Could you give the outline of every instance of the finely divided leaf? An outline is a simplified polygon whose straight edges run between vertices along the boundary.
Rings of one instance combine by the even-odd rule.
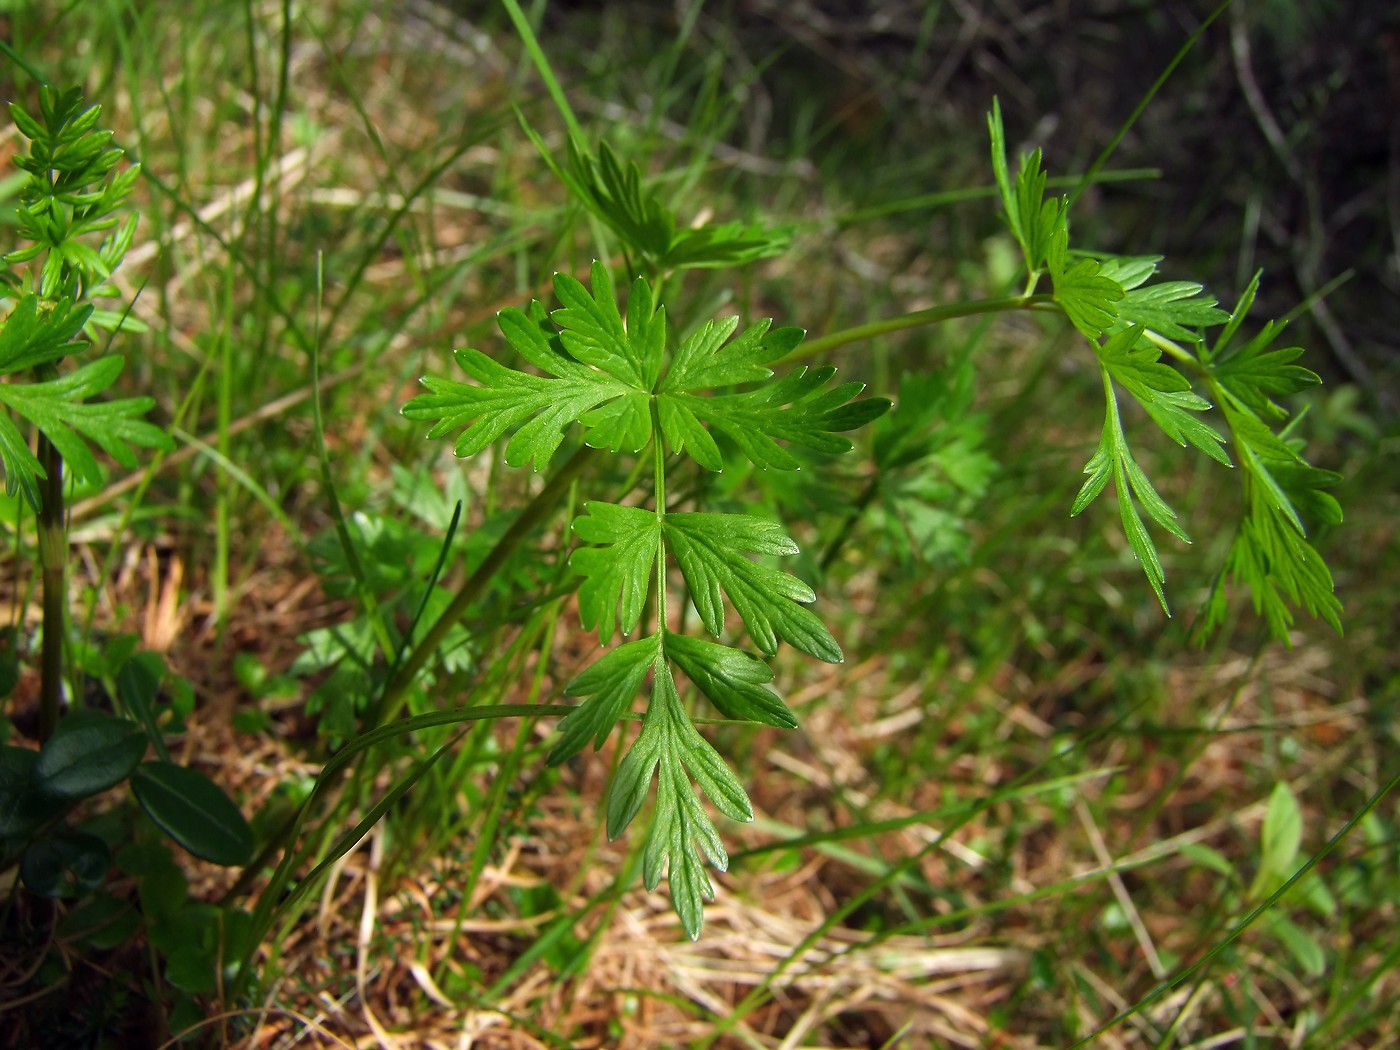
[[[1223,448],[1225,438],[1194,414],[1208,410],[1212,405],[1192,391],[1189,381],[1173,367],[1161,361],[1161,350],[1145,339],[1143,329],[1136,326],[1114,334],[1096,349],[1099,358],[1111,377],[1137,400],[1165,433],[1180,445],[1192,444],[1226,466],[1232,465]]]
[[[624,167],[607,143],[602,143],[597,160],[571,139],[566,185],[634,251],[650,259],[657,269],[730,267],[781,254],[791,244],[791,226],[773,227],[736,222],[680,228],[672,211],[643,188],[639,166],[629,163]]]
[[[1213,376],[1241,408],[1247,409],[1264,419],[1282,420],[1288,413],[1272,399],[1277,396],[1291,395],[1321,382],[1320,376],[1308,369],[1291,363],[1305,352],[1301,347],[1289,347],[1271,351],[1266,350],[1282,329],[1282,325],[1270,321],[1258,335],[1237,351],[1218,354],[1212,364],[1211,371]]]
[[[988,116],[993,171],[998,185],[1008,225],[1022,248],[1028,272],[1033,276],[1045,265],[1056,236],[1065,230],[1067,215],[1066,202],[1058,198],[1044,199],[1047,177],[1042,168],[1042,153],[1039,149],[1022,156],[1013,187],[1008,168],[1004,128],[998,100],[994,99],[992,112]]]
[[[840,648],[820,620],[804,605],[816,599],[811,589],[795,577],[749,559],[748,555],[793,555],[799,550],[776,523],[744,514],[674,513],[665,515],[662,528],[669,547],[674,553],[691,592],[692,600],[707,630],[718,637],[724,624],[724,595],[738,612],[755,645],[766,654],[775,654],[779,638],[819,659],[833,663],[843,660]]]
[[[601,746],[622,714],[629,709],[647,674],[652,670],[661,654],[662,637],[658,635],[621,645],[608,652],[579,675],[565,689],[566,695],[586,697],[585,702],[559,722],[560,738],[550,753],[548,761],[555,765],[571,757],[592,741],[595,749]]]
[[[1117,306],[1119,318],[1125,322],[1142,325],[1170,339],[1199,343],[1202,339],[1196,329],[1224,324],[1229,318],[1228,314],[1217,307],[1217,299],[1203,292],[1203,286],[1193,282],[1173,281],[1129,289]]]
[[[1104,366],[1103,377],[1106,401],[1106,415],[1099,446],[1083,471],[1088,477],[1074,502],[1071,513],[1077,515],[1096,499],[1106,486],[1110,477],[1114,480],[1123,528],[1130,545],[1164,610],[1171,615],[1164,593],[1164,573],[1157,550],[1138,510],[1138,502],[1158,525],[1185,542],[1191,541],[1178,522],[1176,515],[1156,491],[1132,455],[1123,432],[1114,389],[1108,370]]]
[[[665,258],[676,230],[674,218],[659,200],[642,189],[640,169],[634,164],[628,163],[625,170],[607,143],[601,143],[598,159],[594,158],[571,138],[569,144],[569,172],[572,177],[570,187],[596,215],[611,227],[631,248],[655,260]]]
[[[1248,509],[1228,553],[1224,569],[1207,604],[1204,627],[1207,631],[1224,620],[1225,604],[1222,583],[1226,576],[1249,587],[1255,611],[1264,616],[1274,637],[1288,645],[1293,616],[1290,606],[1300,607],[1331,625],[1340,634],[1342,630],[1340,615],[1342,607],[1334,592],[1334,581],[1324,560],[1259,486],[1247,486]]]
[[[705,395],[711,388],[762,382],[773,376],[768,364],[790,353],[803,338],[800,328],[770,328],[771,321],[761,321],[731,340],[738,319],[730,318],[705,324],[682,343],[657,393],[657,408],[662,431],[671,450],[686,453],[707,469],[721,471],[724,465],[721,451],[705,424],[726,433],[756,465],[794,470],[800,463],[777,440],[827,453],[849,451],[851,443],[834,432],[855,429],[883,413],[890,404],[883,398],[851,402],[863,385],[849,382],[823,392],[835,369],[802,369],[774,383],[740,392]]]
[[[705,396],[671,382],[669,374],[657,398],[662,431],[674,452],[687,447],[695,460],[709,469],[719,470],[723,462],[712,438],[698,436],[704,422],[726,434],[756,466],[796,470],[801,464],[779,441],[831,455],[851,450],[852,443],[837,433],[857,429],[885,413],[891,402],[878,397],[854,401],[864,385],[856,382],[840,384],[829,390],[822,389],[835,372],[835,367],[801,368],[778,381],[751,390]]]
[[[1023,234],[1017,196],[1013,191],[1009,171],[1004,127],[998,99],[994,97],[992,110],[988,116],[988,125],[991,148],[991,158],[994,174],[1000,194],[1008,225],[1024,248],[1026,238]]]
[[[734,222],[683,228],[676,231],[671,245],[661,263],[669,268],[723,268],[740,266],[755,261],[780,255],[789,248],[794,230],[792,225],[769,226]]]
[[[606,267],[594,263],[592,295],[574,278],[556,274],[555,293],[565,306],[554,315],[562,331],[557,333],[539,303],[532,303],[529,314],[513,308],[502,311],[498,319],[501,332],[523,358],[547,376],[536,376],[503,366],[477,350],[464,349],[455,354],[460,366],[481,385],[475,386],[430,376],[421,380],[431,393],[412,398],[401,411],[409,419],[436,421],[428,436],[435,437],[466,428],[453,449],[461,457],[481,451],[513,427],[519,427],[507,446],[506,459],[511,466],[531,461],[537,471],[548,464],[570,424],[579,420],[588,430],[587,443],[614,451],[639,451],[651,437],[650,384],[659,369],[664,336],[664,315],[650,311],[651,296],[643,281],[634,286],[628,326],[623,325]]]
[[[613,282],[607,267],[595,260],[591,269],[591,290],[569,274],[556,274],[554,284],[556,295],[562,306],[550,315],[561,330],[560,341],[572,357],[607,373],[629,386],[649,391],[655,382],[661,363],[665,337],[664,308],[654,312],[650,287],[639,277],[632,286],[626,326],[619,311]]]
[[[1055,299],[1078,329],[1090,339],[1095,340],[1112,325],[1118,315],[1117,304],[1126,294],[1116,281],[1102,274],[1099,262],[1089,258],[1080,258],[1070,264],[1068,252],[1068,233],[1062,226],[1051,239],[1047,261],[1052,280]]]
[[[773,671],[765,662],[741,650],[701,639],[665,632],[664,652],[710,700],[721,713],[730,718],[787,728],[796,728],[796,718],[779,697],[765,686],[774,679]]]
[[[1320,381],[1314,372],[1292,363],[1303,352],[1298,348],[1268,349],[1284,326],[1269,321],[1255,337],[1238,347],[1232,343],[1255,296],[1259,279],[1256,273],[1213,348],[1202,348],[1201,359],[1208,371],[1245,471],[1246,511],[1205,609],[1204,625],[1207,630],[1224,620],[1226,607],[1223,584],[1226,577],[1248,586],[1256,612],[1262,614],[1276,638],[1288,645],[1294,607],[1300,607],[1341,631],[1341,607],[1328,566],[1308,540],[1303,518],[1332,526],[1343,520],[1340,504],[1325,490],[1341,481],[1338,474],[1310,466],[1292,442],[1274,433],[1267,421],[1285,420],[1287,412],[1272,398],[1295,393]]]
[[[26,292],[0,326],[0,375],[8,375],[54,361],[82,349],[86,345],[76,339],[93,312],[91,305],[74,308],[69,299],[47,304],[41,315],[39,296]]]
[[[774,374],[767,365],[789,351],[786,343],[765,338],[771,325],[771,320],[762,320],[747,328],[738,338],[730,339],[738,325],[738,317],[732,316],[715,321],[708,321],[683,341],[677,350],[661,388],[662,392],[696,390],[766,381]]]
[[[705,868],[706,859],[722,872],[727,868],[728,858],[716,830],[691,786],[691,776],[720,811],[735,820],[752,821],[752,807],[740,783],[715,750],[700,736],[681,705],[671,673],[664,661],[657,661],[653,694],[640,734],[620,766],[609,798],[608,835],[614,839],[626,829],[645,801],[653,774],[658,775],[657,799],[652,823],[643,852],[643,880],[648,889],[655,889],[664,873],[668,875],[673,904],[689,937],[698,937],[703,920],[703,900],[713,898],[713,887]]]
[[[658,551],[661,525],[654,511],[600,502],[590,502],[585,505],[586,514],[573,521],[573,530],[582,540],[606,546],[577,549],[570,558],[570,567],[586,577],[579,591],[580,616],[585,629],[597,629],[601,642],[610,640],[619,617],[623,635],[630,634],[638,625],[647,597]]]
[[[1100,272],[1102,276],[1112,279],[1126,291],[1130,291],[1143,285],[1156,271],[1162,256],[1128,256],[1108,255],[1100,259]]]
[[[1023,160],[1016,179],[1017,211],[1020,217],[1022,245],[1028,269],[1033,275],[1045,265],[1053,240],[1065,227],[1066,203],[1058,198],[1045,199],[1046,175],[1041,167],[1042,153],[1038,148]]]
[[[173,443],[167,432],[141,418],[156,404],[152,398],[132,398],[86,404],[87,399],[111,387],[123,368],[124,358],[109,354],[56,379],[28,384],[0,384],[0,402],[35,425],[52,443],[73,475],[87,483],[100,484],[103,474],[88,444],[95,444],[123,466],[133,468],[137,462],[131,445],[171,450]],[[3,457],[7,492],[22,490],[31,506],[38,510],[42,501],[37,479],[46,475],[9,415],[0,414],[0,453]]]

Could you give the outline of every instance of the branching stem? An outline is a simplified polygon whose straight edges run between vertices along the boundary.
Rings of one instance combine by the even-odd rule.
[[[788,363],[817,356],[838,347],[906,329],[925,326],[963,317],[1020,310],[1045,310],[1061,312],[1052,295],[1038,294],[987,298],[935,307],[863,324],[805,341],[782,361]]]

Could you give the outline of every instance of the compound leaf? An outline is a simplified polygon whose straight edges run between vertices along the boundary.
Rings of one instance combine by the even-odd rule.
[[[25,293],[0,326],[0,374],[8,375],[54,361],[82,349],[86,345],[76,338],[93,313],[91,305],[76,307],[66,298],[40,308],[41,300],[32,293]]]
[[[788,470],[798,468],[801,462],[778,441],[831,455],[851,450],[852,443],[837,433],[856,429],[881,416],[891,403],[882,397],[853,400],[863,389],[863,384],[853,382],[822,389],[837,370],[830,366],[810,369],[804,367],[778,381],[746,391],[701,396],[692,389],[681,388],[668,375],[658,399],[663,432],[673,452],[689,447],[694,458],[710,470],[723,466],[712,439],[702,453],[697,452],[696,434],[702,420],[727,435],[756,466]]]
[[[1099,261],[1085,257],[1069,262],[1067,230],[1062,226],[1051,239],[1047,259],[1055,299],[1075,326],[1089,339],[1095,340],[1110,327],[1118,316],[1117,304],[1126,294],[1116,280],[1103,275]]]
[[[1142,325],[1168,338],[1196,343],[1200,342],[1199,328],[1225,324],[1230,315],[1218,308],[1216,299],[1204,293],[1202,284],[1184,281],[1173,281],[1133,288],[1127,291],[1117,305],[1118,316],[1122,322]]]
[[[1271,321],[1241,347],[1233,342],[1257,291],[1259,278],[1257,273],[1235,308],[1213,348],[1202,348],[1201,359],[1219,400],[1245,472],[1245,512],[1205,608],[1204,626],[1207,630],[1223,621],[1226,609],[1223,583],[1227,579],[1247,585],[1256,611],[1264,617],[1274,637],[1288,645],[1294,607],[1299,607],[1341,632],[1341,608],[1329,568],[1308,539],[1304,519],[1332,526],[1342,521],[1342,508],[1326,490],[1340,482],[1340,475],[1308,465],[1293,442],[1275,434],[1267,421],[1285,420],[1287,413],[1273,398],[1298,392],[1320,381],[1314,372],[1292,363],[1302,352],[1299,348],[1268,349],[1284,327]]]
[[[734,222],[681,228],[672,210],[643,188],[641,172],[635,162],[623,165],[607,143],[601,143],[596,159],[575,141],[570,140],[568,172],[561,172],[571,191],[633,251],[648,259],[657,270],[737,266],[783,253],[791,243],[791,226],[772,227]]]
[[[1073,503],[1071,515],[1078,515],[1101,494],[1111,477],[1114,481],[1124,533],[1164,611],[1170,614],[1164,591],[1164,572],[1156,547],[1138,510],[1138,502],[1155,523],[1185,542],[1190,542],[1175,513],[1159,495],[1133,457],[1123,432],[1114,387],[1106,366],[1102,366],[1106,402],[1106,414],[1099,445],[1084,469],[1087,479]]]
[[[728,857],[710,818],[693,791],[691,776],[719,810],[734,820],[752,821],[752,807],[740,783],[715,750],[700,736],[681,705],[669,667],[662,661],[657,662],[652,699],[640,734],[620,766],[609,800],[608,835],[614,839],[624,831],[645,801],[653,775],[658,778],[656,805],[643,853],[643,880],[648,889],[656,889],[663,875],[668,875],[673,905],[690,939],[698,938],[703,920],[703,901],[713,897],[713,887],[705,867],[706,860],[722,871],[727,869]]]
[[[123,369],[123,358],[111,354],[84,365],[70,373],[45,382],[0,384],[0,402],[37,427],[51,442],[75,477],[92,484],[101,484],[102,472],[88,443],[96,445],[125,467],[135,467],[136,459],[132,445],[170,450],[174,444],[167,433],[142,418],[156,403],[150,398],[134,398],[88,403],[87,399],[109,388]],[[8,494],[20,490],[36,510],[43,504],[38,479],[47,475],[11,419],[0,414],[0,455],[3,459]]]
[[[630,706],[648,672],[652,670],[661,654],[662,636],[656,635],[636,641],[622,644],[606,653],[572,681],[565,689],[566,695],[586,697],[583,703],[559,723],[560,738],[549,754],[549,763],[557,764],[576,754],[592,739],[595,749],[601,746],[620,717]]]
[[[586,578],[579,590],[580,616],[585,629],[597,629],[601,642],[611,639],[620,612],[621,629],[625,636],[637,628],[646,601],[658,551],[661,525],[654,511],[600,502],[590,502],[585,505],[586,514],[573,521],[573,530],[583,540],[605,546],[577,549],[570,558],[571,567]]]
[[[702,639],[666,632],[665,637],[665,653],[726,717],[786,728],[796,728],[796,718],[779,697],[765,686],[774,679],[773,671],[765,662],[741,650]]]
[[[456,353],[458,363],[480,386],[429,376],[421,381],[430,392],[410,400],[401,411],[408,419],[436,421],[428,436],[439,437],[466,427],[453,449],[457,456],[477,454],[513,427],[519,427],[507,445],[506,460],[512,466],[531,461],[537,471],[548,464],[569,425],[578,420],[588,431],[586,441],[595,447],[638,452],[651,437],[649,389],[659,369],[665,334],[664,312],[652,312],[650,291],[642,280],[635,283],[626,326],[622,322],[608,269],[596,261],[591,269],[592,292],[569,275],[555,274],[555,292],[564,307],[556,312],[552,323],[538,303],[532,303],[528,314],[510,307],[499,315],[499,327],[509,343],[546,376],[536,376],[503,366],[479,351],[464,348]]]
[[[1099,359],[1113,380],[1130,393],[1144,408],[1163,431],[1180,445],[1192,444],[1226,466],[1232,465],[1223,449],[1225,438],[1193,414],[1207,411],[1212,405],[1192,391],[1189,381],[1177,370],[1161,361],[1161,350],[1145,339],[1143,327],[1136,326],[1116,333],[1096,348]]]
[[[727,596],[759,650],[772,656],[780,639],[819,659],[834,663],[843,660],[840,648],[820,620],[804,605],[815,600],[814,591],[795,577],[751,560],[748,555],[793,555],[799,550],[778,524],[746,514],[672,513],[664,517],[663,530],[668,546],[674,552],[691,593],[692,600],[707,630],[718,637],[724,624],[723,596]]]

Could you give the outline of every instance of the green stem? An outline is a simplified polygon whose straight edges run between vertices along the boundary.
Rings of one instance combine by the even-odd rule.
[[[546,89],[567,126],[570,134],[581,143],[585,142],[582,129],[526,15],[516,0],[502,0],[503,5],[536,69],[545,83]]]
[[[48,741],[58,725],[62,693],[66,600],[66,564],[68,552],[64,516],[63,466],[61,456],[46,436],[39,434],[38,457],[46,473],[42,504],[38,513],[38,543],[42,574],[42,634],[40,700],[40,741]],[[53,378],[41,375],[39,379]]]
[[[1060,310],[1050,294],[1011,296],[974,300],[916,311],[836,331],[804,342],[783,359],[784,363],[813,357],[838,347],[906,329],[935,324],[962,317],[1020,310]]]
[[[823,573],[828,572],[853,534],[856,524],[868,509],[880,491],[880,476],[878,471],[869,480],[861,493],[850,507],[840,530],[821,557],[819,564]]]
[[[653,397],[651,409],[653,417],[655,512],[659,526],[664,526],[666,507],[665,474],[665,454],[657,406]],[[667,604],[666,549],[663,529],[659,528],[657,538],[657,604],[656,613],[659,634],[667,629]]]
[[[528,504],[511,527],[498,541],[475,571],[469,576],[451,602],[409,653],[387,687],[372,727],[378,727],[393,719],[409,688],[453,628],[480,597],[506,560],[535,527],[542,523],[563,499],[574,482],[598,454],[593,449],[583,446],[573,454],[560,470]]]
[[[1144,332],[1145,338],[1171,357],[1189,366],[1199,375],[1205,378],[1210,378],[1210,372],[1193,353],[1174,341],[1147,328]]]

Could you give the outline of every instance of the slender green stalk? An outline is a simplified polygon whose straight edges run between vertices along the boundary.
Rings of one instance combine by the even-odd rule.
[[[651,407],[654,437],[653,442],[654,487],[655,511],[659,526],[664,526],[666,509],[665,468],[665,455],[656,403],[654,398]],[[656,617],[658,633],[665,631],[668,625],[667,610],[667,575],[666,548],[663,528],[659,527],[657,533],[656,575],[657,583]]]
[[[926,309],[859,325],[805,341],[782,360],[786,363],[810,358],[842,346],[907,329],[940,323],[958,318],[1019,310],[1044,310],[1060,312],[1051,295],[1018,295],[974,300]]]
[[[1137,105],[1101,153],[1081,177],[1078,184],[1069,196],[1069,205],[1073,204],[1090,184],[1097,181],[1100,171],[1110,158],[1122,140],[1178,66],[1210,26],[1215,21],[1229,8],[1233,0],[1224,0],[1206,16],[1194,32],[1183,44],[1139,101]]]
[[[527,52],[544,82],[551,97],[564,120],[571,135],[580,141],[584,138],[581,127],[526,16],[516,0],[501,0]]]
[[[40,691],[40,741],[47,741],[58,726],[61,708],[66,610],[66,567],[68,552],[64,515],[64,476],[61,456],[46,436],[40,434],[38,456],[46,474],[43,501],[37,516],[38,544],[42,573],[42,618],[43,622]],[[51,365],[46,370],[57,372]]]

